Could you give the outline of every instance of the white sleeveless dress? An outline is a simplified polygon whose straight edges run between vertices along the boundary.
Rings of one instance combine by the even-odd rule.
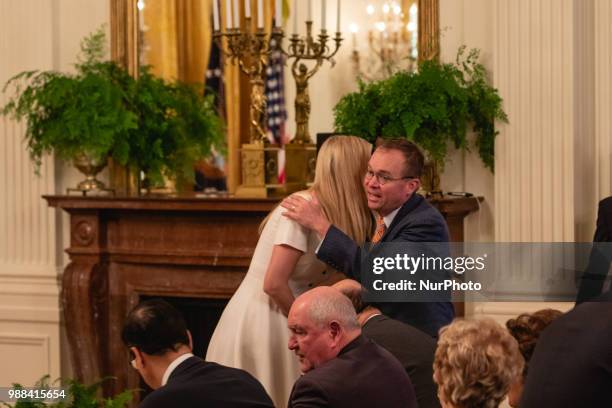
[[[330,277],[325,265],[316,258],[315,251],[320,242],[317,234],[282,216],[283,208],[278,206],[272,213],[261,234],[246,276],[226,307],[215,330],[207,351],[206,360],[246,370],[261,382],[277,408],[286,407],[291,390],[300,373],[297,358],[288,348],[289,332],[287,326],[287,320],[273,300],[263,290],[263,283],[274,245],[286,244],[303,252],[290,278],[289,285],[294,295],[297,296],[315,286],[323,284]],[[305,198],[310,199],[308,193],[302,192]]]

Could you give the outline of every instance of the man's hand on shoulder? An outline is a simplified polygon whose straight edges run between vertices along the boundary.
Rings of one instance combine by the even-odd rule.
[[[318,233],[321,238],[324,238],[331,225],[331,223],[327,220],[316,197],[313,192],[312,200],[309,201],[302,197],[296,194],[290,195],[281,202],[281,206],[287,210],[282,215],[296,222],[302,226]]]

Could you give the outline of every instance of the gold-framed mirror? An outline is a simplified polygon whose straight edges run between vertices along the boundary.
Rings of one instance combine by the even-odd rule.
[[[226,103],[227,127],[227,150],[228,154],[226,166],[228,191],[233,192],[240,183],[240,161],[238,153],[241,144],[248,141],[248,135],[240,125],[248,123],[249,86],[248,79],[240,73],[237,67],[229,65],[225,67],[224,78],[228,102]],[[132,75],[137,76],[139,61],[139,15],[138,0],[110,0],[111,57],[125,67]],[[439,0],[418,0],[418,57],[419,61],[435,58],[439,55]],[[111,183],[118,192],[129,194],[135,191],[135,186],[127,171],[121,167],[110,165],[110,172]],[[266,0],[266,12],[273,9],[273,0]],[[208,5],[211,0],[199,0],[204,4]],[[186,0],[174,0],[178,4]]]

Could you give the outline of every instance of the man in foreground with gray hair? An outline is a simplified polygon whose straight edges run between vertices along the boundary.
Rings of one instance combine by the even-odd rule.
[[[409,378],[399,361],[387,351],[361,335],[361,329],[353,306],[347,297],[334,288],[328,287],[319,287],[304,293],[295,300],[288,314],[288,326],[291,333],[288,346],[299,358],[301,370],[304,374],[294,385],[288,404],[289,408],[323,407],[338,408],[369,408],[377,406],[389,408],[412,408],[417,406],[414,390]]]
[[[436,340],[426,333],[412,326],[386,316],[377,308],[363,300],[364,289],[359,282],[349,279],[344,279],[331,286],[346,296],[351,302],[356,311],[358,321],[362,328],[363,335],[389,351],[401,363],[412,382],[419,408],[441,408],[437,393],[437,387],[433,379],[433,365],[436,348]]]

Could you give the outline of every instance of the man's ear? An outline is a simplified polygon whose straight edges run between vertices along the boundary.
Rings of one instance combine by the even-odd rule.
[[[407,188],[407,196],[410,196],[420,188],[421,184],[421,180],[417,178],[415,179],[410,179],[407,184],[406,182]]]
[[[138,369],[142,369],[145,365],[146,364],[145,359],[142,352],[137,348],[135,347],[130,347],[130,351],[133,353],[134,357],[134,368]]]
[[[334,320],[332,320],[329,324],[329,331],[331,340],[335,343],[339,341],[341,336],[342,331],[342,327],[338,321]]]
[[[190,351],[193,351],[193,342],[191,333],[188,329],[187,331],[187,335],[189,340],[189,347]]]

